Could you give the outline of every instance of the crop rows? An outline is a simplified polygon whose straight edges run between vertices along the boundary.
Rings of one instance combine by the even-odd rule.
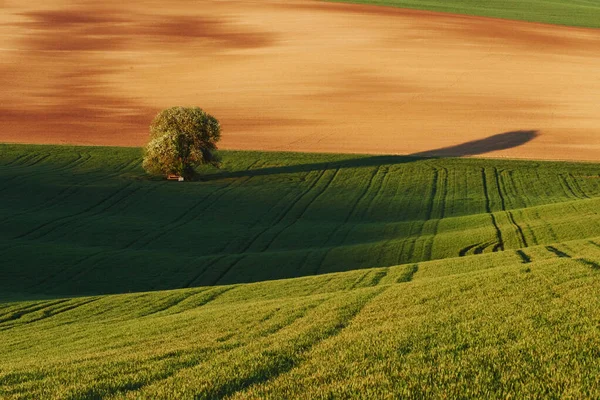
[[[256,283],[116,295],[5,302],[0,303],[0,395],[6,399],[33,398],[242,398],[385,397],[392,394],[410,398],[467,396],[503,398],[509,394],[519,397],[555,396],[598,397],[600,362],[596,350],[600,344],[600,334],[598,330],[600,277],[600,237],[531,248],[379,268]],[[518,254],[527,253],[527,262]]]
[[[598,165],[496,160],[424,159],[396,156],[359,156],[242,152],[224,152],[222,170],[206,169],[203,182],[181,183],[150,179],[139,169],[139,150],[101,148],[3,145],[0,160],[0,176],[4,184],[0,206],[0,256],[4,261],[0,274],[5,291],[24,293],[71,294],[99,294],[250,282],[403,264],[520,249],[600,235],[600,169]]]

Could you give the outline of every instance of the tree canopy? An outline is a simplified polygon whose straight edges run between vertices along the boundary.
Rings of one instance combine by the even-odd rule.
[[[144,169],[149,173],[158,175],[162,174],[166,175],[173,174],[182,176],[188,179],[193,177],[195,173],[195,167],[202,164],[208,164],[219,165],[215,152],[217,148],[216,144],[220,139],[220,125],[217,119],[198,107],[171,107],[158,113],[150,125],[150,140],[145,149],[143,164]]]

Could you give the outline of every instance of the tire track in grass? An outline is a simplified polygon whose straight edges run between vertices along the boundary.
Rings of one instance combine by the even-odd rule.
[[[514,227],[515,227],[517,234],[522,246],[524,247],[528,247],[528,244],[523,231],[519,224],[515,221],[513,213],[511,211],[507,211],[507,215],[509,220]]]
[[[554,241],[558,242],[559,241],[555,231],[552,225],[545,220],[547,219],[542,218],[539,214],[539,209],[537,208],[533,208],[531,209],[535,214],[535,218],[531,218],[536,220],[537,221],[542,221],[548,233]]]
[[[29,313],[35,312],[43,309],[49,307],[63,303],[69,301],[69,299],[62,299],[56,300],[39,302],[23,307],[16,307],[18,308],[8,310],[4,313],[0,315],[0,324],[20,318],[25,315]]]
[[[94,270],[99,263],[105,259],[114,255],[116,253],[104,252],[99,252],[94,254],[82,261],[74,265],[69,267],[61,272],[61,275],[68,271],[83,265],[84,262],[92,258],[99,256],[99,258],[93,261],[87,268],[83,268],[78,271],[75,271],[71,274],[69,274],[64,278],[60,280],[63,285],[69,282],[77,281],[78,278]]]
[[[575,199],[581,199],[582,197],[576,193],[569,183],[565,175],[559,173],[558,177],[562,188],[568,198]]]
[[[186,288],[189,288],[193,286],[196,281],[198,281],[211,266],[214,265],[221,260],[227,256],[225,255],[218,255],[220,256],[212,257],[214,258],[202,267],[201,272],[197,274],[183,286]]]
[[[9,173],[11,176],[7,178],[3,178],[2,181],[4,184],[0,189],[0,191],[3,191],[14,185],[13,182],[17,181],[17,184],[22,181],[23,173],[19,173],[11,171]],[[21,163],[14,165],[12,165],[8,168],[13,169],[20,168],[24,169],[29,167],[29,164],[24,164],[28,162],[26,161],[34,160],[32,164],[33,165],[37,164],[36,158],[40,157],[42,161],[50,156],[46,154],[35,153],[31,155],[25,160]],[[27,176],[33,176],[38,175],[41,173],[35,174],[28,173]]]
[[[13,161],[8,163],[3,166],[6,167],[11,167],[15,166],[19,167],[28,165],[26,163],[33,159],[34,160],[38,157],[42,156],[45,153],[30,153],[18,157],[13,160]]]
[[[502,211],[506,211],[506,201],[501,189],[500,180],[498,169],[495,166],[493,169],[494,173],[494,177],[498,194],[501,204],[501,209]]]
[[[329,326],[317,326],[305,334],[291,340],[289,345],[280,349],[271,351],[268,356],[270,361],[262,365],[258,365],[245,376],[234,376],[231,380],[220,383],[208,388],[204,391],[196,394],[195,398],[222,398],[232,396],[254,386],[272,381],[300,366],[306,359],[307,354],[314,348],[325,341],[340,335],[352,322],[362,310],[378,296],[382,294],[388,287],[372,291],[359,301],[352,302],[338,309],[337,321]]]
[[[322,278],[317,286],[313,287],[310,293],[311,295],[314,294],[318,294],[322,292],[319,292],[334,280],[334,276],[330,274],[330,276],[326,278],[325,276],[323,277]]]
[[[440,182],[439,177],[435,181],[437,183],[441,182],[440,187],[436,191],[439,195],[439,199],[435,202],[435,196],[432,197],[431,210],[430,209],[428,220],[433,219],[433,213],[434,203],[438,204],[439,213],[433,221],[432,231],[430,240],[426,243],[424,251],[425,260],[432,260],[433,248],[441,220],[445,217],[445,211],[448,188],[448,170],[444,166],[435,172],[443,177]]]
[[[497,243],[493,242],[486,242],[481,244],[475,248],[473,254],[477,255],[482,254],[483,254],[484,250],[490,246],[494,246],[492,250],[494,253],[496,250]]]
[[[150,186],[141,186],[135,189],[126,196],[122,198],[110,206],[106,208],[93,213],[92,213],[84,219],[73,221],[73,225],[71,225],[69,230],[58,235],[54,235],[54,239],[64,238],[66,236],[72,236],[81,230],[94,225],[94,221],[116,216],[120,217],[119,213],[130,207],[133,201],[136,206],[135,199],[136,201],[136,196],[141,195],[145,197],[142,193],[152,193],[158,189],[158,188],[167,184],[167,182],[159,182],[154,187]],[[114,209],[117,205],[121,206],[117,210]],[[61,228],[63,226],[59,226],[57,229]]]
[[[157,233],[143,236],[144,240],[142,238],[138,238],[123,247],[125,250],[135,245],[139,249],[144,248],[169,234],[175,230],[180,228],[192,222],[200,215],[205,212],[220,200],[223,196],[248,182],[252,177],[252,176],[241,179],[236,179],[225,186],[214,191],[205,196],[193,206],[183,212],[173,220],[159,228]],[[204,203],[212,196],[217,196],[206,204]],[[195,216],[191,216],[191,213],[195,213]]]
[[[496,232],[496,236],[497,242],[493,249],[493,253],[499,250],[504,250],[504,244],[501,231],[498,225],[495,217],[491,210],[491,204],[489,192],[488,190],[487,179],[485,168],[481,168],[481,172],[483,185],[483,189],[485,198],[485,206],[486,212],[490,215],[492,224]]]
[[[157,307],[147,311],[143,311],[135,316],[139,318],[145,317],[169,310],[178,306],[185,301],[197,295],[207,295],[206,291],[211,292],[210,288],[199,291],[191,291],[175,293],[168,295],[159,301],[153,301],[152,305]],[[222,294],[234,288],[235,287],[230,287],[223,290],[213,290],[214,293],[208,293],[207,298],[203,299],[192,307],[188,309],[195,308],[208,304]],[[186,311],[186,309],[175,312],[170,312],[169,315],[177,314]]]
[[[154,364],[161,362],[162,367],[149,375],[141,374],[137,371],[130,373],[129,381],[107,380],[94,383],[86,388],[78,390],[71,389],[71,393],[63,394],[62,398],[66,400],[97,399],[112,398],[120,397],[130,392],[139,390],[149,385],[165,380],[182,371],[188,369],[195,367],[206,361],[215,352],[205,349],[196,349],[193,353],[180,351],[169,352],[168,354],[159,356],[152,357],[144,361]],[[229,346],[230,349],[238,346]],[[145,372],[142,366],[140,371]]]
[[[522,263],[526,264],[531,262],[531,258],[525,252],[521,250],[517,250],[516,253],[520,258]]]
[[[381,165],[378,165],[371,175],[368,183],[360,195],[359,195],[342,222],[336,226],[332,232],[328,236],[322,247],[329,247],[329,250],[325,251],[319,261],[315,264],[316,268],[313,271],[313,275],[318,274],[327,256],[336,245],[331,246],[329,244],[334,237],[345,227],[356,212],[358,206],[365,196],[368,194],[372,187],[376,177],[381,170]],[[343,245],[349,236],[350,231],[347,231],[343,238],[336,244],[338,245]],[[380,186],[384,183],[381,179]]]
[[[340,171],[339,166],[335,171],[331,177],[324,186],[320,189],[316,195],[312,197],[309,201],[302,209],[298,216],[289,223],[280,231],[275,234],[259,251],[263,251],[267,250],[278,237],[298,222],[304,216],[306,212],[319,197],[324,194],[326,190],[330,187],[332,182],[336,179]],[[329,170],[325,169],[324,173]],[[307,193],[310,193],[310,189]],[[318,181],[314,183],[316,184]]]
[[[418,272],[419,268],[419,264],[413,264],[410,268],[406,269],[396,280],[396,283],[402,283],[411,282],[413,279],[414,275]]]
[[[502,192],[502,188],[506,186],[504,180],[496,168],[494,168],[494,171],[498,194],[501,200],[501,205],[502,209],[507,215],[509,221],[515,230],[520,242],[522,247],[527,247],[527,241],[525,237],[522,229],[518,223],[515,220],[514,216],[511,211],[507,210],[505,196]],[[506,189],[503,190],[506,192]]]
[[[459,251],[459,257],[463,257],[467,255],[468,251],[469,251],[474,248],[482,244],[480,243],[477,243],[470,245],[463,248]]]
[[[389,178],[390,174],[389,172],[390,168],[389,166],[384,166],[382,171],[382,178],[379,182],[375,184],[378,188],[374,196],[371,196],[368,202],[367,206],[362,208],[362,212],[359,212],[358,219],[360,221],[364,220],[367,215],[369,215],[375,201],[381,194]],[[339,245],[344,245],[356,226],[354,223],[346,232],[343,237],[339,242]],[[376,170],[369,183],[370,186],[373,186],[374,179],[380,172],[380,168],[383,166],[378,166]],[[333,237],[334,237],[335,233],[329,235],[327,242]],[[371,187],[369,187],[366,193],[371,192]],[[345,224],[349,222],[349,218],[343,223]],[[304,264],[301,264],[301,269],[304,269]],[[352,213],[355,213],[354,209],[350,214],[350,218]],[[357,203],[354,208],[359,204]]]
[[[577,180],[573,175],[574,174],[569,173],[567,176],[571,182],[571,186],[579,193],[580,198],[584,199],[588,199],[592,198],[581,188],[581,186]]]
[[[141,186],[128,191],[122,191],[119,195],[124,192],[123,196],[116,199],[112,202],[104,207],[91,213],[84,213],[77,216],[81,217],[85,216],[86,220],[85,222],[78,218],[63,222],[53,227],[42,234],[33,239],[40,239],[47,236],[61,228],[73,223],[77,223],[80,228],[85,226],[95,219],[105,217],[105,213],[112,209],[118,205],[122,205],[125,201],[131,200],[133,196],[143,189]],[[71,234],[76,232],[76,226],[72,226]],[[57,237],[63,237],[66,235],[64,234]]]
[[[117,167],[114,173],[102,176],[95,179],[89,179],[85,181],[85,185],[80,184],[67,186],[43,204],[18,213],[14,213],[4,218],[0,219],[0,223],[5,222],[19,216],[44,210],[48,210],[56,206],[60,206],[62,200],[66,199],[87,188],[91,185],[101,181],[116,177],[126,170],[128,170],[140,163],[140,160],[132,160],[124,163],[121,166]],[[90,160],[93,156],[90,155],[85,159],[75,165],[81,165]],[[66,165],[52,171],[57,172],[69,169]],[[81,156],[74,160],[71,161],[67,164],[73,164],[82,158]]]
[[[305,305],[299,309],[293,310],[281,323],[277,323],[272,326],[265,329],[259,330],[258,335],[260,337],[265,337],[273,335],[303,318],[312,310],[323,304],[327,300],[327,296],[312,303]],[[261,321],[263,324],[266,320]],[[273,317],[271,315],[269,319]]]
[[[50,318],[68,311],[70,311],[80,307],[94,302],[100,300],[100,297],[95,297],[93,298],[85,298],[79,301],[75,300],[67,299],[59,304],[55,307],[45,307],[41,309],[23,314],[8,321],[3,321],[2,325],[0,325],[0,331],[5,331],[15,327],[29,324]],[[41,312],[42,315],[34,316],[30,319],[25,320],[21,319],[25,316],[33,314],[35,312]]]
[[[6,164],[2,164],[1,167],[8,167],[16,163],[25,157],[29,157],[32,155],[30,154],[20,154],[7,163]]]
[[[385,225],[384,234],[392,237],[389,238],[383,243],[379,252],[378,265],[391,265],[398,264],[398,259],[400,256],[397,251],[393,261],[384,261],[383,256],[393,252],[386,250],[395,240],[394,234],[395,236],[397,229],[397,224],[392,223]],[[399,190],[403,185],[401,184],[404,177],[405,169],[396,167],[396,168],[391,167],[387,174],[390,178],[390,182],[389,185],[393,185],[394,189],[393,193],[390,197],[394,199],[397,198]],[[390,205],[394,202],[387,202],[386,215],[391,213]],[[397,216],[396,216],[395,220],[401,219]],[[388,234],[388,228],[392,231]]]
[[[432,183],[430,185],[431,189],[429,193],[429,200],[427,203],[427,208],[425,217],[425,221],[418,221],[417,223],[419,224],[418,231],[416,237],[412,234],[412,224],[411,226],[410,235],[411,239],[409,243],[410,246],[408,251],[408,255],[406,259],[407,262],[413,261],[415,247],[417,242],[422,235],[425,224],[431,217],[433,210],[435,198],[437,191],[437,184],[439,176],[438,170],[434,168],[433,171]]]
[[[422,238],[424,230],[426,223],[432,219],[434,208],[436,196],[438,192],[439,172],[437,168],[433,167],[433,172],[432,181],[430,185],[431,189],[429,192],[425,217],[424,221],[415,220],[419,225],[417,234],[415,238],[409,242],[410,246],[408,252],[408,256],[406,260],[409,262],[414,261],[415,249],[418,241]]]
[[[142,248],[166,235],[176,229],[190,222],[193,218],[189,218],[190,211],[196,211],[210,197],[218,194],[217,198],[213,200],[210,204],[204,207],[202,211],[204,211],[213,205],[224,195],[223,191],[228,192],[232,190],[231,186],[237,183],[237,186],[242,185],[251,179],[252,175],[243,179],[238,179],[232,178],[232,180],[224,186],[209,193],[205,196],[189,209],[186,210],[170,222],[159,227],[160,232],[157,234],[147,234],[135,239],[121,248],[124,249],[128,249],[139,243],[143,239],[148,239],[140,246],[136,246],[136,248]],[[261,160],[256,160],[246,168],[246,172],[249,170],[261,162]],[[186,223],[181,224],[179,223],[182,221]]]
[[[360,221],[363,220],[378,193],[380,193],[389,169],[384,168],[380,165],[378,165],[370,177],[369,182],[364,191],[361,193],[345,218],[342,224],[338,225],[332,234],[329,235],[326,243],[330,241],[331,238],[335,237],[336,233],[343,227],[350,222],[350,220],[354,217]],[[366,207],[360,208],[358,206],[372,190],[373,186],[377,186],[377,190],[374,195],[368,199]],[[339,242],[342,246],[346,241],[353,227],[350,228]],[[378,180],[374,179],[381,173],[382,171],[382,177]]]
[[[396,231],[397,228],[395,224],[389,223],[384,226],[384,236],[390,236],[390,238],[384,241],[379,252],[378,263],[377,265],[391,265],[395,262],[391,261],[385,261],[384,256],[393,252],[386,250],[394,240],[393,235]],[[393,185],[394,189],[393,194],[390,198],[396,198],[399,188],[401,187],[400,182],[402,182],[404,170],[403,168],[391,168],[387,175],[390,179],[390,183],[387,183],[387,185]],[[387,206],[385,215],[389,214],[391,210],[389,205],[393,202],[387,202]],[[397,254],[394,261],[397,261]],[[398,184],[395,184],[397,179]],[[392,178],[396,178],[395,180]]]
[[[415,224],[422,224],[423,222],[416,220],[412,221],[408,229],[407,233],[399,243],[395,261],[392,265],[398,265],[407,263],[411,262],[411,257],[405,257],[405,246],[411,246],[406,252],[410,254],[414,245],[414,241],[417,239],[412,238],[413,234],[413,228]],[[407,214],[410,209],[410,205],[412,205],[413,200],[416,196],[417,190],[410,190],[409,193],[408,201],[404,211],[401,215],[400,221],[410,221],[411,214]],[[423,201],[421,197],[417,200],[417,204],[421,205]],[[412,178],[416,175],[414,174],[410,174],[410,178]],[[408,182],[412,182],[412,179],[411,180]]]
[[[366,271],[357,279],[355,281],[348,289],[350,290],[354,289],[369,275],[369,271]]]
[[[300,209],[302,210],[297,217],[287,224],[278,232],[259,250],[256,252],[263,252],[282,234],[299,220],[300,220],[306,211],[314,202],[314,201],[324,193],[338,175],[340,168],[337,168],[329,180],[317,194],[310,199],[306,205]],[[258,234],[253,237],[236,255],[241,255],[226,268],[219,275],[212,285],[215,285],[219,282],[246,257],[245,253],[267,232],[277,226],[277,223],[266,228]],[[291,205],[285,213],[282,213],[281,220],[290,213],[293,208],[299,203],[301,199],[308,195],[322,178],[328,170],[325,168],[319,176],[299,198],[296,202]]]
[[[88,207],[81,211],[61,217],[55,219],[39,225],[37,227],[15,237],[12,239],[28,239],[40,230],[50,226],[51,229],[34,238],[39,238],[45,236],[49,233],[58,228],[67,224],[76,218],[104,205],[133,185],[133,182],[129,182],[98,202]],[[112,205],[101,209],[96,212],[101,212],[111,207]],[[118,203],[121,200],[117,200]],[[56,225],[53,228],[52,225]]]
[[[36,172],[27,171],[26,175],[28,179],[36,176],[54,174],[70,169],[76,165],[82,164],[91,159],[91,155],[87,155],[86,159],[78,163],[77,162],[82,159],[81,153],[77,153],[77,157],[73,160],[68,161],[65,165],[59,165],[53,168],[45,168]],[[39,163],[47,159],[53,155],[51,154],[47,154],[30,164],[24,165],[18,165],[12,168],[21,168],[26,169]],[[4,190],[10,186],[11,186],[13,181],[18,180],[19,183],[22,180],[18,179],[22,177],[22,174],[15,174],[13,177],[3,181],[6,182],[12,182],[8,185],[4,185],[0,190]]]
[[[45,154],[38,158],[34,161],[26,165],[27,168],[34,166],[42,162],[47,159],[52,155],[49,154]]]
[[[372,278],[371,281],[368,286],[373,287],[379,285],[380,282],[388,275],[389,271],[389,267],[385,267],[384,269],[375,273]]]
[[[260,237],[282,221],[301,200],[310,193],[326,173],[327,169],[325,168],[317,174],[317,176],[305,190],[287,207],[280,213],[279,213],[274,222],[270,224],[250,239],[243,248],[235,253],[229,253],[243,256],[236,258],[236,260],[220,274],[212,284],[215,285],[233,268],[245,257],[244,253],[250,249],[254,243],[258,241]],[[218,259],[211,263],[209,266],[213,265],[217,262],[226,257],[225,254]],[[313,198],[302,212],[303,213],[306,209],[322,192],[321,192],[314,198]],[[296,222],[301,217],[297,217],[291,224],[283,228],[280,234],[289,226]],[[197,276],[199,278],[209,268],[205,267],[201,274]],[[335,173],[333,177],[328,184],[335,178]]]
[[[574,260],[580,263],[593,269],[594,270],[600,270],[600,264],[594,261],[584,258],[579,258],[577,259]]]
[[[235,249],[232,251],[237,254],[246,252],[260,237],[282,221],[305,195],[311,191],[325,173],[325,170],[321,170],[317,175],[317,177],[309,184],[307,188],[303,190],[296,196],[283,208],[283,210],[277,213],[273,221],[268,223],[262,230],[251,238],[242,249],[243,250]],[[260,218],[249,229],[250,232],[259,224],[264,221]],[[225,252],[229,244],[227,242],[218,252]],[[273,210],[286,196],[282,196],[271,209]],[[311,174],[309,173],[302,178],[306,179]]]
[[[545,246],[546,249],[556,255],[557,257],[562,258],[572,258],[570,255],[560,250],[553,246]]]
[[[104,253],[104,251],[100,251],[86,256],[81,259],[74,264],[64,266],[64,267],[33,284],[33,285],[28,287],[28,290],[37,290],[44,286],[45,284],[71,270],[81,265],[86,261],[96,256],[100,255]],[[64,279],[59,280],[64,282]]]
[[[510,185],[513,187],[514,195],[512,201],[518,200],[521,201],[520,208],[529,208],[534,204],[529,199],[527,195],[528,191],[524,189],[522,185],[521,180],[515,180],[513,170],[508,172]],[[522,222],[528,231],[529,236],[534,246],[535,245],[539,244],[536,236],[535,232],[530,223]],[[525,238],[524,232],[520,225],[517,225],[523,234],[522,237]],[[528,241],[525,247],[527,247],[531,244]]]
[[[340,320],[337,324],[332,323],[328,325],[318,324],[285,344],[283,348],[271,350],[267,347],[264,353],[268,356],[267,363],[252,363],[252,369],[244,376],[237,374],[228,374],[227,379],[220,380],[213,385],[204,386],[204,391],[193,393],[187,392],[186,396],[192,398],[223,398],[245,388],[262,379],[274,377],[272,373],[278,372],[283,373],[289,370],[280,370],[282,360],[286,366],[285,361],[292,356],[297,361],[312,348],[319,343],[341,332],[351,321],[373,298],[382,293],[386,289],[381,289],[360,298],[353,303],[336,308],[337,315]],[[165,355],[151,358],[149,362],[174,359],[176,362],[171,363],[150,376],[133,375],[134,382],[115,383],[108,381],[104,381],[93,387],[74,393],[69,393],[68,399],[91,398],[102,398],[108,396],[122,396],[130,392],[142,390],[152,385],[158,384],[178,374],[183,373],[220,356],[226,356],[222,364],[226,367],[232,357],[237,358],[239,353],[243,357],[252,343],[241,345],[224,343],[221,348],[208,350],[201,349],[183,360],[181,352],[171,352]],[[329,297],[309,306],[305,313],[295,313],[298,317],[286,319],[287,324],[279,326],[271,332],[265,332],[266,336],[260,337],[255,340],[267,340],[282,330],[292,325],[311,311],[325,303]],[[146,398],[153,398],[153,391],[139,393],[137,397]],[[231,356],[231,351],[239,351]]]
[[[221,287],[208,289],[200,292],[188,297],[182,301],[170,307],[166,310],[161,311],[168,311],[170,312],[167,314],[171,315],[178,314],[186,311],[204,306],[214,301],[221,296],[226,293],[234,289],[238,289],[238,286],[232,286],[228,287]],[[184,308],[182,303],[186,302],[191,302],[192,297],[193,298],[197,296],[202,297],[199,302],[193,303],[193,306],[185,305]],[[170,310],[177,307],[181,309],[173,311],[169,311]]]

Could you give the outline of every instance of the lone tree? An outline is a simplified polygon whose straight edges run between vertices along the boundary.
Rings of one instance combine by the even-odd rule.
[[[203,164],[212,164],[218,167],[218,160],[214,152],[217,148],[216,143],[220,138],[220,125],[217,119],[197,107],[173,107],[164,110],[157,114],[150,126],[150,140],[146,147],[143,162],[143,168],[150,174],[178,175],[188,179],[192,178],[195,172],[194,167]]]

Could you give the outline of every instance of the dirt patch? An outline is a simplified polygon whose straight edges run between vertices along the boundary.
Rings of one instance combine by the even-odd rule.
[[[423,154],[439,149],[460,149],[464,155],[477,154],[480,148],[465,149],[463,144],[481,147],[482,140],[504,132],[536,132],[534,139],[509,148],[490,147],[485,156],[550,159],[600,160],[600,80],[596,77],[600,67],[600,30],[573,28],[431,12],[305,1],[205,1],[201,5],[183,1],[170,2],[168,8],[156,1],[85,3],[74,6],[60,0],[24,2],[8,1],[0,21],[3,43],[0,53],[0,141],[36,143],[65,143],[109,145],[144,145],[149,123],[158,109],[174,105],[198,105],[220,118],[223,128],[222,148],[336,152]]]

